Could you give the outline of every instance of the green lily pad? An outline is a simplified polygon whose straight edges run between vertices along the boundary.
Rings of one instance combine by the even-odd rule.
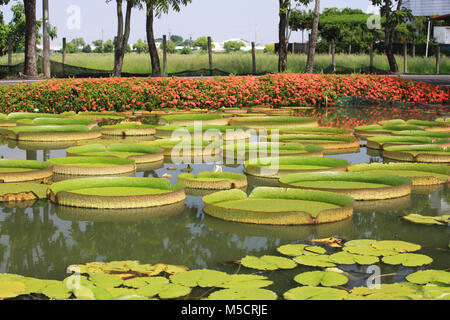
[[[246,290],[226,289],[216,291],[209,295],[208,300],[259,300],[257,301],[266,300],[276,300],[278,295],[274,292],[266,289],[252,289]]]
[[[123,284],[123,280],[119,277],[114,275],[98,273],[92,273],[94,274],[90,274],[89,280],[91,281],[97,286],[105,288],[112,288],[117,287]]]
[[[367,256],[377,256],[375,257],[384,256],[397,255],[398,253],[397,251],[385,249],[377,249],[369,245],[366,246],[362,245],[360,246],[346,246],[342,249],[346,252],[350,252],[349,253]]]
[[[411,214],[401,217],[406,220],[417,224],[430,225],[448,225],[450,222],[450,215],[438,216],[427,216],[416,214]]]
[[[314,271],[310,272],[305,272],[297,275],[294,279],[297,283],[308,286],[318,286],[320,285],[326,287],[337,286],[346,284],[348,282],[348,278],[344,275],[336,272],[330,271]]]
[[[368,239],[358,239],[354,240],[346,241],[344,245],[348,247],[351,246],[369,246],[373,243],[377,241],[376,240]]]
[[[319,267],[335,267],[336,265],[330,258],[330,256],[326,255],[319,255],[315,256],[303,255],[304,256],[299,256],[295,258],[293,260],[302,265],[312,266]]]
[[[83,275],[77,275],[75,274],[68,277],[67,277],[63,280],[63,284],[69,289],[73,289],[75,287],[79,285],[84,286],[89,286],[93,285],[93,282],[89,281],[87,277]]]
[[[60,300],[67,299],[72,295],[72,291],[69,289],[67,287],[63,282],[57,282],[59,283],[55,283],[48,286],[42,290],[42,294],[52,299]]]
[[[402,253],[396,255],[383,257],[382,260],[384,263],[392,265],[402,265],[406,267],[413,267],[426,265],[430,264],[433,260],[432,258],[422,254],[406,253]]]
[[[136,295],[124,295],[116,298],[115,300],[154,300],[147,297]]]
[[[0,280],[0,299],[11,298],[18,296],[27,292],[27,291],[26,287],[24,283],[18,281]]]
[[[413,243],[402,241],[388,240],[384,240],[386,241],[377,241],[371,244],[371,246],[377,249],[384,250],[391,250],[396,251],[400,253],[412,252],[417,251],[421,249],[421,246]]]
[[[135,289],[123,288],[124,287],[119,288],[115,288],[107,287],[109,288],[105,288],[111,295],[113,299],[115,299],[121,296],[128,295],[136,295],[136,291]]]
[[[438,282],[446,284],[450,284],[450,272],[449,272],[442,270],[422,270],[409,274],[406,278],[406,280],[413,283],[420,284],[425,284],[433,282]]]
[[[299,287],[291,289],[283,294],[284,298],[288,300],[342,300],[349,294],[344,290],[340,290],[340,289],[319,287],[307,286],[302,286],[304,287]]]
[[[434,284],[428,284],[422,287],[424,297],[429,298],[435,300],[450,300],[450,287],[446,285]]]
[[[223,272],[212,270],[205,269],[201,270],[194,270],[183,272],[169,276],[172,283],[182,285],[188,287],[194,287],[198,286],[203,287],[216,287],[231,280],[231,276],[228,274]]]
[[[337,264],[352,265],[350,264],[371,265],[379,262],[379,258],[375,256],[368,256],[356,254],[354,254],[344,251],[343,251],[330,255],[330,257],[331,261]]]
[[[99,287],[91,285],[87,286],[80,286],[80,287],[73,290],[74,295],[79,299],[88,300],[111,300],[113,297],[111,293],[106,289]]]
[[[136,290],[136,294],[147,297],[153,297],[158,296],[163,299],[170,299],[177,298],[188,295],[191,292],[191,288],[183,285],[170,283],[156,283],[141,288]]]
[[[285,255],[290,256],[311,255],[325,254],[327,250],[323,248],[318,246],[314,246],[302,244],[287,244],[277,248],[277,251]]]
[[[168,284],[169,282],[168,278],[162,277],[134,277],[136,278],[129,279],[124,281],[123,284],[124,285],[128,287],[141,288],[150,285]]]
[[[389,284],[381,284],[379,288],[356,287],[351,290],[351,294],[346,299],[352,300],[356,299],[373,300],[410,300],[414,297],[421,296],[420,289],[417,285],[405,282]]]
[[[231,280],[219,286],[219,287],[231,289],[239,291],[246,290],[263,288],[273,284],[273,281],[267,280],[268,278],[264,276],[259,275],[243,274],[235,274],[231,276]]]
[[[259,270],[268,270],[289,269],[293,269],[298,265],[292,260],[287,258],[267,255],[261,257],[247,256],[241,260],[241,264],[246,267]]]

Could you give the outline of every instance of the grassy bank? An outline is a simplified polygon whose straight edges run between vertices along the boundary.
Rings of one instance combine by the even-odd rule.
[[[233,74],[250,74],[252,65],[251,54],[245,53],[218,53],[213,55],[213,68]],[[168,73],[176,73],[189,70],[209,69],[208,54],[195,53],[190,55],[174,54],[168,54]],[[113,54],[87,54],[79,53],[77,54],[68,54],[66,62],[69,65],[99,70],[112,71],[114,59]],[[338,73],[367,73],[369,68],[369,55],[356,55],[338,54],[336,58]],[[147,74],[151,73],[150,59],[148,54],[129,53],[125,57],[123,71],[127,73]],[[435,74],[435,58],[414,57],[408,57],[408,74]],[[274,54],[257,53],[257,73],[277,72],[278,56]],[[303,73],[306,63],[306,55],[295,55],[288,56],[288,73]],[[331,56],[326,54],[318,54],[315,59],[314,73],[330,73],[331,67]],[[375,73],[387,73],[389,69],[388,61],[384,55],[376,55],[374,59]],[[440,64],[440,74],[450,74],[450,57],[442,56]],[[13,58],[13,64],[23,62],[23,54],[15,54]],[[52,54],[52,61],[62,62],[62,54]],[[400,71],[403,71],[403,56],[396,56]],[[0,65],[7,65],[7,57],[3,55],[0,59]]]

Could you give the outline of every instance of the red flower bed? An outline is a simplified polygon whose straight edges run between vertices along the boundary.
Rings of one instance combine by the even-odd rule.
[[[215,109],[223,107],[240,107],[260,105],[280,106],[321,105],[325,104],[334,105],[341,97],[358,96],[376,99],[433,104],[446,104],[450,102],[450,88],[443,87],[396,78],[372,75],[333,75],[311,74],[279,74],[259,77],[223,77],[203,79],[167,78],[119,78],[97,79],[68,79],[28,84],[21,84],[9,87],[0,87],[0,105],[3,113],[22,111],[33,111],[37,108],[42,112],[58,113],[66,111],[106,111],[151,110],[162,107],[185,108],[200,108]]]

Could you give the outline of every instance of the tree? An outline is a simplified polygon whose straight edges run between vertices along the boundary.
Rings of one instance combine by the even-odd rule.
[[[83,53],[92,53],[92,49],[90,45],[88,44],[84,46],[82,50]]]
[[[160,61],[155,41],[153,24],[154,22],[154,17],[159,18],[163,13],[167,13],[171,9],[178,12],[180,11],[182,6],[189,4],[193,0],[141,0],[145,2],[146,8],[146,20],[147,42],[148,43],[152,69],[152,76],[161,76],[161,70]]]
[[[311,73],[313,72],[314,64],[315,52],[318,34],[318,28],[320,12],[320,0],[315,0],[315,7],[313,13],[314,17],[313,18],[313,22],[311,34],[309,42],[308,51],[307,61],[305,71],[305,73]]]
[[[143,43],[142,39],[138,39],[137,43],[133,44],[133,49],[139,54],[140,54],[144,52],[148,52],[148,46],[144,41]]]
[[[25,15],[26,19],[25,30],[25,59],[24,74],[28,76],[37,76],[38,74],[37,68],[36,45],[36,30],[37,32],[36,23],[36,0],[24,0]]]
[[[394,47],[395,31],[397,26],[403,22],[404,22],[406,17],[412,18],[411,11],[402,8],[403,0],[372,0],[373,5],[381,6],[380,13],[385,19],[384,25],[385,37],[384,41],[385,53],[387,57],[389,64],[391,72],[396,73],[399,71],[397,63],[394,54]]]
[[[176,46],[175,42],[169,40],[167,43],[166,47],[167,51],[167,52],[171,54],[176,53]]]
[[[279,53],[278,70],[280,72],[284,72],[287,68],[287,63],[288,45],[291,32],[289,26],[289,18],[292,11],[292,7],[291,0],[283,0],[279,0],[279,38],[278,55]],[[305,5],[309,4],[312,0],[292,0],[293,2]]]
[[[104,53],[112,53],[114,50],[114,45],[112,40],[108,40],[104,43],[103,48]]]
[[[202,50],[204,51],[208,50],[208,37],[204,36],[203,36],[196,39],[193,44],[194,47],[198,47]],[[213,43],[212,45],[213,49],[215,47]],[[211,42],[213,42],[212,39]]]
[[[99,39],[100,40],[96,40],[91,43],[95,46],[94,50],[94,53],[103,53],[104,51],[104,49],[103,40]]]
[[[170,41],[174,42],[177,46],[183,44],[183,37],[182,37],[178,35],[171,35],[170,37]]]
[[[229,41],[224,44],[224,48],[226,51],[227,52],[235,52],[240,50],[240,48],[244,46],[244,45],[245,44],[240,41]]]
[[[132,8],[137,6],[142,7],[140,0],[125,0],[126,4],[125,22],[124,24],[123,9],[123,0],[116,0],[117,20],[118,24],[117,33],[114,42],[114,63],[113,76],[120,77],[122,70],[124,58],[125,54],[127,50],[131,26],[131,16]],[[110,2],[112,0],[106,0],[106,2]]]

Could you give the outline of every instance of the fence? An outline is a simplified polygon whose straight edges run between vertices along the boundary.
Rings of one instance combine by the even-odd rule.
[[[227,76],[231,74],[242,75],[258,75],[277,72],[277,59],[273,55],[268,58],[256,54],[255,43],[252,43],[251,58],[251,64],[246,67],[244,71],[238,72],[227,70],[227,66],[222,64],[221,68],[215,67],[212,49],[211,38],[208,36],[208,59],[207,66],[194,70],[184,70],[168,73],[167,44],[166,38],[164,35],[162,46],[162,74],[168,76]],[[365,61],[358,66],[347,66],[342,61],[338,64],[332,54],[333,50],[327,45],[318,46],[317,54],[325,53],[325,57],[316,60],[316,66],[314,72],[331,73],[366,73],[385,74],[390,72],[388,66],[378,66],[374,60],[375,53],[383,53],[384,48],[382,43],[374,43],[363,50],[357,57]],[[99,70],[65,64],[66,58],[65,50],[63,50],[63,63],[51,60],[51,77],[62,78],[73,77],[77,78],[96,77],[110,77],[113,70]],[[396,53],[402,55],[403,59],[399,63],[401,72],[408,73],[408,66],[410,58],[424,54],[425,50],[422,45],[396,44],[394,48]],[[450,73],[447,61],[441,62],[441,54],[447,55],[449,47],[444,46],[430,46],[429,55],[434,55],[436,60],[427,73]],[[24,69],[24,62],[14,65],[0,65],[0,78],[17,77]],[[307,50],[307,44],[289,44],[288,51],[292,54],[288,61],[299,64],[300,58],[295,57],[304,57]],[[131,73],[123,72],[122,77],[147,77],[149,73]],[[42,57],[38,56],[38,72],[43,73]],[[303,72],[299,65],[287,70],[291,72]],[[267,66],[267,61],[262,61],[271,58],[271,66]],[[337,44],[334,51],[338,54],[337,48],[343,44]],[[275,44],[275,50],[278,50],[278,44]],[[356,50],[362,50],[361,48],[352,47]],[[439,67],[441,63],[445,68]],[[189,59],[187,55],[184,59]]]

